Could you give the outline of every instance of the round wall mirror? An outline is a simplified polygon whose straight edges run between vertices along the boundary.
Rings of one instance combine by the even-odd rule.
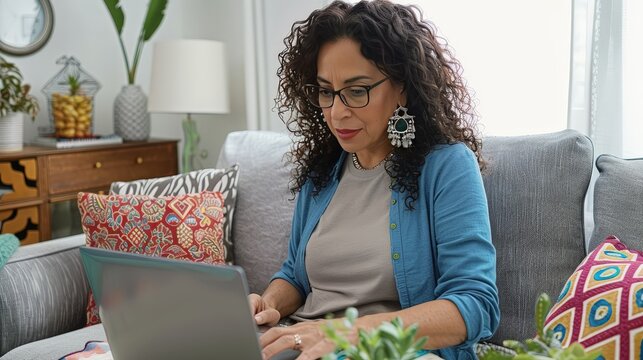
[[[49,0],[0,0],[0,52],[4,52],[12,55],[27,55],[33,53],[41,48],[48,40],[52,32],[54,21],[52,7]]]

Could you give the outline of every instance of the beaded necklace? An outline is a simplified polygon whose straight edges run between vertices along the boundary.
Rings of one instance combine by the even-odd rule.
[[[376,165],[374,167],[368,168],[363,167],[359,162],[356,153],[351,153],[352,159],[353,164],[356,169],[363,171],[368,171],[373,170],[379,167],[380,166],[393,155],[389,154]]]

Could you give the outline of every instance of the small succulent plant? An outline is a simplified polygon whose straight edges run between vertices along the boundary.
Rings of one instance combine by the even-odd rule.
[[[337,360],[341,354],[347,359],[356,360],[408,360],[415,359],[427,339],[426,337],[416,340],[415,336],[418,328],[417,323],[405,328],[401,319],[397,317],[390,322],[384,322],[378,327],[369,331],[358,329],[358,344],[352,344],[345,334],[350,333],[355,327],[355,322],[358,316],[358,311],[354,308],[348,308],[345,313],[345,319],[329,322],[324,331],[327,337],[335,343],[337,352],[324,356],[321,360]]]
[[[513,354],[505,353],[501,353],[491,349],[480,357],[481,360],[504,360],[508,359],[523,360],[544,360],[548,359],[569,360],[594,360],[599,356],[599,352],[586,352],[582,345],[575,343],[566,348],[562,348],[560,343],[551,330],[545,331],[544,326],[546,317],[552,305],[550,297],[544,293],[538,297],[535,312],[535,319],[537,332],[537,336],[532,339],[528,339],[523,342],[512,340],[504,340],[503,345],[513,351]]]

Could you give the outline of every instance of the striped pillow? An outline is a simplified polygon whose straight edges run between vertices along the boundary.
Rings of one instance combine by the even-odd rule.
[[[238,189],[238,172],[239,168],[236,164],[227,169],[203,169],[173,176],[139,180],[128,182],[115,182],[111,184],[110,193],[118,195],[146,195],[154,197],[169,196],[174,196],[207,191],[214,191],[222,193],[224,201],[223,240],[225,255],[225,261],[228,265],[233,263],[234,246],[231,236],[231,230]]]

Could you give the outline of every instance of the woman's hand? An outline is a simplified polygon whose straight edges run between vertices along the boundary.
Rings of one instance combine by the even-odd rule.
[[[260,295],[256,294],[250,294],[248,296],[251,312],[254,316],[257,325],[263,325],[274,326],[278,323],[281,318],[281,315],[278,310],[277,310],[266,302]]]
[[[328,339],[323,332],[323,328],[328,320],[314,321],[301,322],[291,326],[285,327],[275,327],[270,329],[260,337],[260,344],[262,348],[262,354],[264,359],[268,359],[284,350],[291,349],[302,351],[297,360],[310,360],[317,359],[335,350],[335,344]]]

